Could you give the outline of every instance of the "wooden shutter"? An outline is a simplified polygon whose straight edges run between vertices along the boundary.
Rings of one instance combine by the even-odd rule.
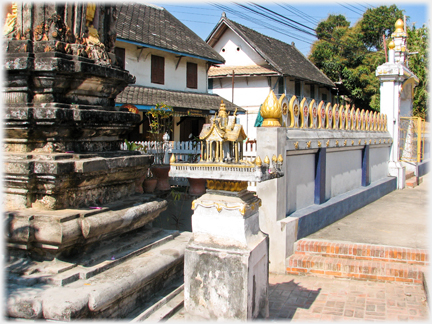
[[[123,48],[115,47],[114,51],[116,56],[117,62],[118,65],[124,69],[125,69],[125,49]]]
[[[187,65],[187,88],[196,89],[197,89],[197,64],[188,62]]]
[[[160,84],[164,84],[164,57],[157,56],[152,54],[151,59],[151,82],[154,83]]]

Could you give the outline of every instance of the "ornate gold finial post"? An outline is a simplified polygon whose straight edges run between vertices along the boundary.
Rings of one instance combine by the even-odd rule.
[[[282,116],[282,110],[279,102],[276,96],[272,90],[271,90],[268,96],[262,105],[260,111],[261,115],[264,120],[261,127],[281,127],[279,120]]]

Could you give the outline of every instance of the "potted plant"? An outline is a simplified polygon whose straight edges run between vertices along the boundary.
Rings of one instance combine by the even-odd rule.
[[[156,190],[170,190],[171,188],[168,175],[169,171],[169,162],[165,161],[167,157],[166,153],[169,147],[169,135],[172,131],[173,118],[173,108],[165,104],[156,104],[156,107],[150,109],[146,114],[149,121],[149,138],[153,143],[151,148],[155,158],[154,164],[152,165],[151,170],[154,176],[158,179],[156,187]]]
[[[146,193],[152,193],[154,192],[158,181],[157,178],[154,177],[153,174],[149,168],[147,171],[147,173],[144,181],[142,185],[143,191]]]

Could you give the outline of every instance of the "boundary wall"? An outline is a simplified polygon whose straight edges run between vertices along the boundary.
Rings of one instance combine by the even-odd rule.
[[[295,106],[291,105],[285,123],[289,127],[258,127],[257,132],[257,154],[263,161],[266,156],[270,157],[276,152],[284,157],[284,177],[262,182],[257,184],[257,195],[262,201],[260,212],[260,229],[270,237],[270,271],[276,273],[285,273],[285,261],[293,252],[295,241],[312,233],[328,225],[398,188],[396,178],[388,176],[388,164],[391,146],[393,141],[387,129],[385,115],[376,114],[371,118],[365,118],[370,113],[358,113],[359,118],[347,119],[350,109],[345,110],[345,114],[335,115],[336,106],[322,113],[324,104],[321,104],[313,119],[312,105],[308,106],[305,115],[301,114],[295,119]],[[309,125],[307,117],[311,119]],[[354,107],[350,112],[355,112]],[[323,118],[318,117],[322,114]]]

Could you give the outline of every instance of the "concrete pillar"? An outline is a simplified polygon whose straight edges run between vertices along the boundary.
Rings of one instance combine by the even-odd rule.
[[[262,201],[250,192],[244,191],[238,193],[228,194],[220,194],[216,192],[207,193],[193,202],[192,207],[194,211],[192,218],[193,237],[186,248],[184,274],[185,282],[184,295],[185,299],[184,304],[187,320],[250,320],[254,318],[268,318],[268,288],[269,262],[268,255],[269,243],[268,236],[260,231],[259,226],[258,208]]]
[[[380,112],[387,115],[387,128],[393,140],[389,160],[389,175],[394,176],[398,178],[398,189],[403,189],[405,185],[405,168],[399,158],[399,147],[400,143],[399,132],[401,112],[401,91],[404,83],[409,79],[414,79],[414,84],[418,84],[418,79],[408,68],[406,62],[406,54],[408,51],[406,47],[406,41],[407,35],[403,27],[403,21],[400,19],[395,23],[396,29],[392,36],[393,40],[389,43],[389,61],[379,66],[376,71],[376,75],[380,81]],[[411,104],[404,103],[404,107],[411,107],[411,111],[404,111],[403,115],[408,116],[412,116],[412,101]]]

